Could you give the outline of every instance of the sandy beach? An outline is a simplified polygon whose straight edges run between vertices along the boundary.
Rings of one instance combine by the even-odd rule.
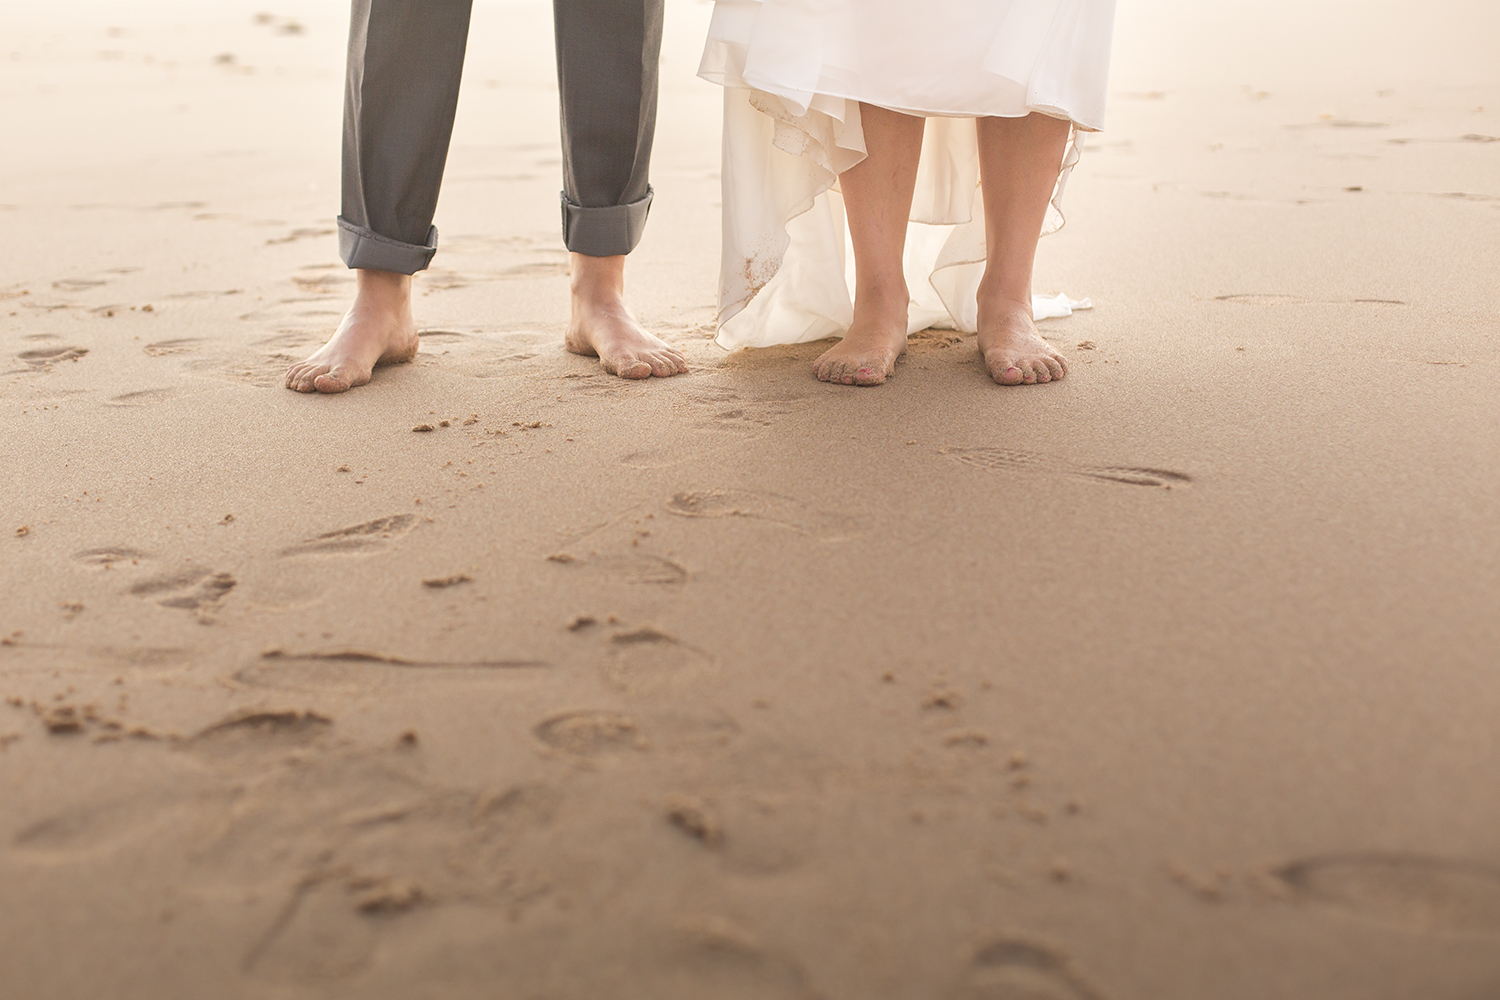
[[[0,997],[51,998],[644,998],[664,1000],[1496,1000],[1500,991],[1500,20],[1489,0],[1269,3],[1238,12],[1175,0],[1120,4],[1107,131],[1089,137],[1066,194],[1067,227],[1042,241],[1035,291],[1091,298],[1094,309],[1040,324],[1071,365],[1064,381],[1010,390],[992,384],[968,335],[923,331],[887,386],[860,390],[816,382],[809,365],[827,344],[727,353],[712,345],[719,244],[719,89],[694,78],[711,4],[669,0],[651,223],[627,275],[639,319],[688,356],[688,375],[626,383],[562,348],[567,302],[550,11],[545,3],[479,1],[438,224],[442,249],[418,283],[419,357],[340,397],[287,392],[282,372],[326,339],[353,291],[334,241],[346,5],[336,0],[0,3],[0,890]]]

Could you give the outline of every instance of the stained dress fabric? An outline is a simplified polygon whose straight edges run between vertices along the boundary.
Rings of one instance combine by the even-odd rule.
[[[724,87],[722,260],[718,344],[732,348],[803,342],[842,334],[852,320],[846,229],[836,176],[865,158],[860,102],[928,118],[904,261],[912,296],[911,331],[937,326],[973,332],[977,324],[976,293],[986,257],[975,117],[1021,117],[1037,111],[1073,123],[1043,233],[1062,227],[1061,196],[1079,155],[1078,132],[1101,130],[1115,0],[717,0],[699,75]],[[1059,315],[1080,304],[1062,297],[1034,302],[1039,314]]]

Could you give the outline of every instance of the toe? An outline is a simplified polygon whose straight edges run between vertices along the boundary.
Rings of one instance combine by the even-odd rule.
[[[328,368],[325,374],[319,374],[312,382],[317,391],[327,393],[339,393],[370,382],[371,371],[347,364],[337,364]]]
[[[854,384],[866,386],[878,385],[884,382],[886,378],[883,368],[879,369],[870,365],[859,366],[853,376]]]
[[[826,352],[813,361],[813,371],[818,380],[826,382],[830,381],[837,375],[837,359]]]
[[[1002,362],[992,367],[992,373],[999,369],[998,374],[994,375],[995,381],[1003,385],[1018,385],[1024,383],[1025,375],[1022,369],[1013,364]]]
[[[1065,365],[1060,358],[1049,357],[1044,360],[1052,379],[1057,380],[1063,378],[1066,373],[1066,369]]]
[[[315,377],[312,381],[312,388],[319,392],[326,393],[340,393],[346,391],[351,387],[351,383],[341,372],[329,371]]]
[[[623,378],[637,380],[650,377],[653,373],[652,366],[646,361],[639,359],[628,359],[619,363],[616,367],[616,374]]]
[[[678,374],[678,364],[664,354],[650,356],[648,360],[652,375],[656,377],[670,377]]]
[[[1051,373],[1043,361],[1038,360],[1031,363],[1030,367],[1036,383],[1046,383],[1051,381]]]
[[[287,386],[296,391],[307,393],[316,391],[315,380],[325,374],[328,370],[326,366],[312,365],[304,363],[293,367],[288,373],[287,380]]]

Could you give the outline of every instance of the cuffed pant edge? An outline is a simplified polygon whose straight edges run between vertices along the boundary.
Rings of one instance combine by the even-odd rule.
[[[436,252],[438,235],[437,227],[430,227],[426,246],[405,243],[386,237],[357,225],[340,216],[337,220],[340,256],[349,268],[385,271],[410,275],[427,268]]]
[[[639,242],[643,234],[654,192],[648,185],[646,195],[637,201],[620,205],[601,207],[587,207],[571,203],[564,191],[561,196],[563,239],[569,251],[591,256],[604,257],[629,254]]]

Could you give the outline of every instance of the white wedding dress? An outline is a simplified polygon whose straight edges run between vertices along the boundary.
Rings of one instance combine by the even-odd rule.
[[[934,326],[976,330],[976,294],[985,258],[975,116],[1020,117],[1038,111],[1073,123],[1043,232],[1061,228],[1060,197],[1079,153],[1076,133],[1101,129],[1115,0],[717,0],[699,76],[725,87],[723,149],[723,240],[718,343],[727,349],[804,342],[842,334],[853,318],[844,217],[836,176],[865,158],[859,102],[928,118],[905,256],[912,332]],[[1033,300],[1039,318],[1087,306],[1060,296]]]

